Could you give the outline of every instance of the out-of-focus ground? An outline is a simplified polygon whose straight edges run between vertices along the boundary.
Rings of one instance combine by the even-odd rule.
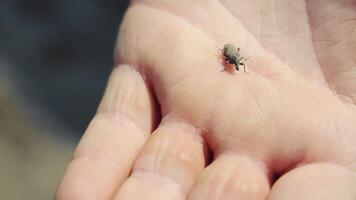
[[[14,99],[9,96],[11,96],[9,90],[13,89],[8,79],[4,77],[4,70],[0,70],[1,73],[0,78],[0,156],[1,160],[0,165],[0,199],[12,200],[29,199],[52,199],[56,187],[60,179],[71,156],[74,146],[66,141],[66,139],[59,137],[54,138],[49,136],[51,134],[45,134],[43,129],[37,128],[28,121]]]
[[[108,0],[104,1],[86,0],[36,0],[32,1],[24,0],[1,0],[0,5],[0,199],[13,200],[42,200],[53,199],[56,188],[64,172],[76,145],[94,113],[103,93],[109,75],[112,67],[113,53],[118,27],[128,4],[128,0]]]

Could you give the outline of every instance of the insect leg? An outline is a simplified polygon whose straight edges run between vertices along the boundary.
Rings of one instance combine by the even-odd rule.
[[[235,64],[235,67],[238,72],[239,70],[239,64]]]
[[[243,65],[244,67],[244,72],[246,72],[246,67],[244,63],[239,63],[239,65]]]
[[[246,58],[242,57],[240,58],[239,58],[237,62],[240,63],[241,59],[242,60]]]

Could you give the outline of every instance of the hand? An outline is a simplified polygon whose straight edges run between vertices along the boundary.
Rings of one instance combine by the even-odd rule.
[[[286,1],[242,1],[138,0],[132,3],[121,26],[116,53],[116,64],[103,99],[98,111],[77,148],[57,193],[57,199],[72,199],[167,200],[227,200],[231,199],[276,200],[342,199],[347,200],[356,199],[356,84],[355,33],[356,5],[353,0],[336,0],[332,2],[326,0]],[[226,42],[241,48],[241,55],[250,59],[245,62],[248,72],[230,70],[220,72],[224,67],[220,50]]]

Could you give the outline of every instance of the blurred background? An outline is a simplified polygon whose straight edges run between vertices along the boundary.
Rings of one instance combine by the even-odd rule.
[[[83,0],[0,0],[0,160],[0,199],[13,200],[32,200],[52,199],[58,184],[71,157],[72,152],[97,108],[113,65],[113,52],[118,28],[128,4],[128,0],[107,0],[103,1]]]

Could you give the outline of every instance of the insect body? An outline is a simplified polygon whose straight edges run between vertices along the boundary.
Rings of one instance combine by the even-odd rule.
[[[241,62],[244,58],[243,56],[242,58],[239,52],[240,52],[240,48],[237,48],[231,44],[225,44],[223,49],[222,51],[223,55],[228,63],[230,64],[234,64],[237,71],[239,71],[239,67],[240,65],[244,66],[244,72],[246,72],[245,65],[245,64]]]

